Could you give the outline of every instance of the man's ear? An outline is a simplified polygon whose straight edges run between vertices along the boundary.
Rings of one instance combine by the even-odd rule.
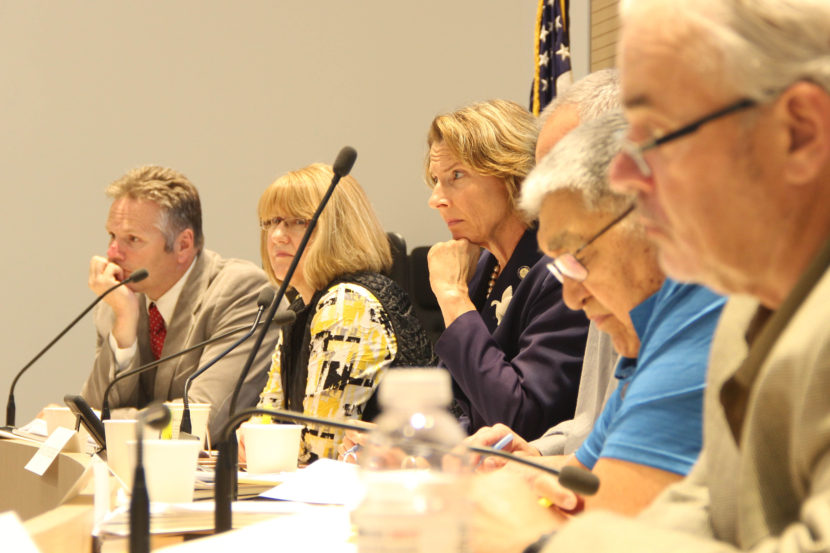
[[[187,228],[177,235],[174,245],[174,251],[177,257],[177,261],[180,263],[184,263],[191,259],[195,253],[195,241],[193,229]]]
[[[788,148],[785,154],[784,176],[788,182],[800,184],[813,182],[820,177],[830,162],[830,94],[819,86],[809,82],[803,81],[794,84],[784,91],[778,101],[777,112],[786,126],[788,134]]]

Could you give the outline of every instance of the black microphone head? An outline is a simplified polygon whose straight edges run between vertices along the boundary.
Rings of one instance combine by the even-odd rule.
[[[156,429],[161,429],[167,426],[171,419],[171,412],[167,406],[160,402],[155,402],[138,412],[138,418],[143,420],[144,424]]]
[[[148,270],[144,268],[141,268],[131,273],[130,277],[126,281],[136,283],[134,282],[139,282],[147,278],[149,274]]]
[[[261,290],[258,296],[257,300],[257,304],[258,308],[265,308],[269,306],[273,301],[276,293],[271,287],[266,287]]]
[[[349,146],[345,146],[339,152],[332,169],[337,177],[342,177],[348,175],[352,169],[357,157],[357,153],[355,149]]]
[[[296,318],[296,312],[289,310],[285,310],[283,311],[277,312],[272,320],[272,323],[278,326],[281,326],[293,323]]]
[[[566,465],[561,470],[558,480],[561,485],[581,495],[592,495],[596,493],[600,484],[599,478],[591,472],[583,468],[571,465]]]

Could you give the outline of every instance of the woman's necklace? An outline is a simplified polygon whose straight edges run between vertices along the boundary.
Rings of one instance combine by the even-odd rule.
[[[500,266],[498,262],[496,262],[492,270],[488,284],[487,297],[489,297],[494,287],[496,281],[500,273]]]

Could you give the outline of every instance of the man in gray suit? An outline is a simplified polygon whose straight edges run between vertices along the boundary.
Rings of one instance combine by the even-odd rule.
[[[94,367],[81,393],[93,407],[101,407],[105,388],[117,374],[179,351],[234,328],[251,325],[256,315],[258,293],[269,284],[263,271],[250,262],[223,258],[203,247],[201,208],[197,190],[184,174],[159,166],[144,166],[132,170],[107,187],[107,195],[113,199],[106,225],[110,240],[106,257],[93,256],[90,263],[89,286],[98,295],[138,269],[147,269],[150,275],[144,280],[121,287],[108,295],[93,314],[98,338]],[[115,417],[124,417],[153,400],[173,400],[182,397],[186,379],[202,365],[213,358],[239,338],[240,333],[160,365],[155,369],[119,381],[110,392],[109,405],[116,408]],[[209,428],[214,436],[227,420],[230,394],[254,343],[252,338],[242,344],[193,381],[189,395],[190,402],[212,403]],[[238,404],[241,408],[254,405],[267,377],[268,363],[276,342],[277,328],[272,328],[264,341],[241,392]]]
[[[658,247],[662,267],[674,277],[703,283],[732,295],[717,330],[712,349],[704,409],[704,443],[701,456],[688,477],[667,490],[635,520],[598,512],[578,516],[566,524],[548,511],[533,508],[531,491],[513,488],[511,493],[527,495],[527,511],[496,514],[483,503],[473,535],[480,529],[489,551],[699,551],[830,552],[830,271],[830,47],[830,3],[825,0],[627,0],[622,3],[623,27],[619,52],[624,106],[630,123],[629,143],[611,168],[616,188],[637,194],[640,217]],[[499,532],[488,533],[493,517],[502,521]]]

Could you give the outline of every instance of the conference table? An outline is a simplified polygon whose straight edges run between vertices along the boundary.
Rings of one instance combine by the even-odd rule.
[[[61,452],[47,471],[41,477],[23,468],[38,450],[38,444],[20,439],[0,439],[0,512],[15,511],[41,553],[86,552],[117,553],[128,551],[128,538],[93,540],[94,508],[94,490],[90,456],[86,454]],[[231,547],[273,541],[288,550],[318,548],[334,553],[355,553],[356,547],[347,508],[339,505],[304,505],[298,509],[286,508],[281,514],[264,517],[259,521],[236,530],[213,536],[203,532],[168,533],[151,536],[151,549],[175,552],[202,551],[226,551]],[[211,511],[212,500],[196,503]],[[241,502],[241,507],[246,507],[250,502]]]

